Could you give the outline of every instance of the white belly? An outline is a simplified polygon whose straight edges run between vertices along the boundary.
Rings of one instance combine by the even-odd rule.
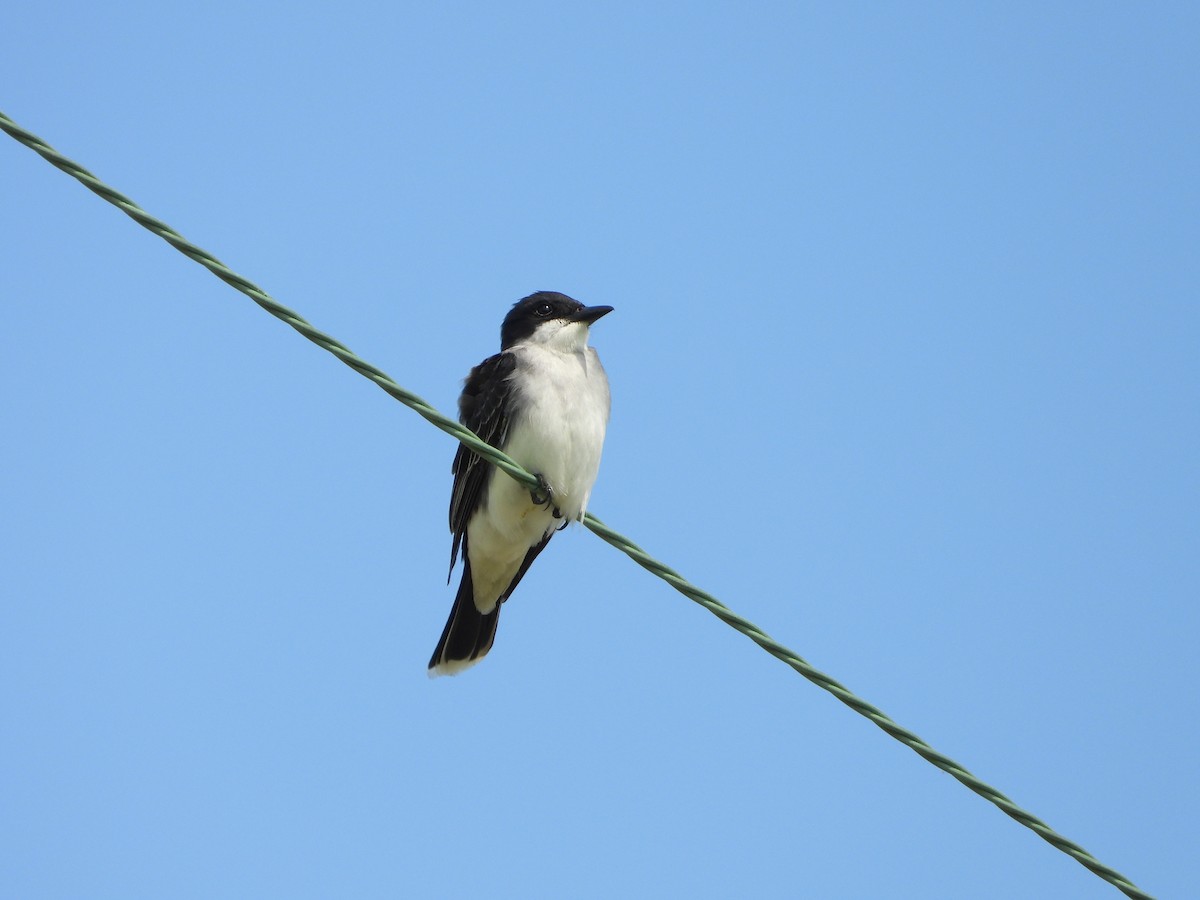
[[[550,510],[533,504],[529,488],[494,469],[488,487],[486,509],[472,518],[468,526],[468,543],[477,607],[487,613],[511,582],[527,552],[563,522],[581,520],[597,475],[610,407],[607,379],[595,351],[585,346],[575,353],[562,353],[535,346],[515,348],[524,377],[516,384],[536,386],[516,391],[511,399],[511,418],[505,452],[532,473],[541,475],[553,489],[554,502],[564,519],[554,519]]]

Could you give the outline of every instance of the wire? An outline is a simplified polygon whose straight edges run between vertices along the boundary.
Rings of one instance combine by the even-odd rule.
[[[1070,841],[912,733],[899,726],[893,720],[718,601],[589,513],[582,523],[609,544],[729,625],[935,766],[944,771],[1008,815],[1130,897],[1145,900],[1154,899],[1116,871],[1104,865],[1076,843]],[[401,386],[379,368],[363,360],[337,340],[321,332],[296,313],[276,301],[254,283],[227,268],[224,264],[160,221],[152,217],[130,200],[0,112],[0,129],[66,173],[243,294],[414,411],[522,483],[535,488],[538,480],[512,459]]]

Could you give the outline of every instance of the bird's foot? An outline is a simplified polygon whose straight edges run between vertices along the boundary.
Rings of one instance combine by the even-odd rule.
[[[553,496],[553,490],[551,486],[541,474],[535,474],[538,483],[536,488],[531,489],[530,494],[532,502],[538,506],[545,506],[550,502]]]
[[[560,520],[563,516],[561,512],[553,502],[554,498],[554,491],[548,481],[540,473],[535,475],[539,485],[530,492],[532,502],[537,506],[550,509],[553,517]]]

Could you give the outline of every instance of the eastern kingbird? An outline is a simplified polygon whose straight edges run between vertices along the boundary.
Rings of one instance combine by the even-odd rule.
[[[610,392],[605,372],[594,349],[588,347],[589,326],[613,309],[609,306],[586,306],[560,293],[541,291],[515,303],[501,326],[501,352],[471,369],[458,402],[460,421],[489,444],[502,450],[539,479],[532,491],[460,444],[452,466],[454,478],[449,513],[452,540],[451,576],[461,547],[464,563],[462,578],[450,616],[429,664],[430,675],[457,674],[489,653],[494,640],[500,609],[556,531],[582,518],[598,471],[610,408]]]

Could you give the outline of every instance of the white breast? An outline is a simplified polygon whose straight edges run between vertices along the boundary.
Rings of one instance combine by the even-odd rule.
[[[517,356],[517,370],[513,375],[506,453],[532,473],[541,475],[550,485],[562,519],[553,518],[550,510],[533,504],[529,488],[496,469],[491,476],[484,513],[473,517],[468,525],[468,546],[475,583],[476,604],[484,613],[494,606],[495,599],[508,585],[528,550],[566,521],[581,520],[597,476],[610,408],[610,395],[606,375],[595,351],[586,346],[586,325],[573,324],[561,329],[560,340],[523,343],[509,349]]]
[[[585,346],[577,352],[563,353],[537,345],[515,348],[522,374],[514,384],[513,420],[510,424],[507,452],[530,471],[541,474],[553,488],[558,508],[569,521],[579,519],[585,511],[598,471],[610,408],[610,397],[606,375],[595,351]]]

